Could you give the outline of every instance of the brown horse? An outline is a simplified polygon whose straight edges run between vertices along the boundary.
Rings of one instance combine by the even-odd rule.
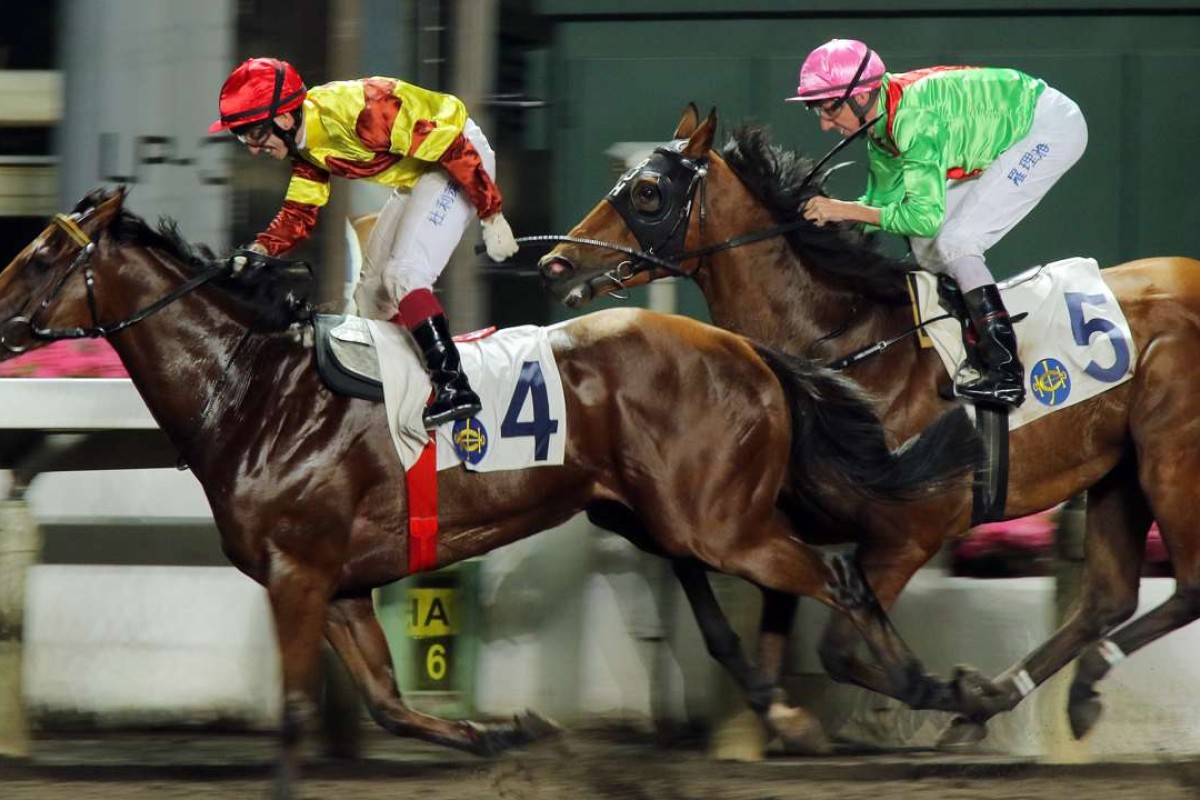
[[[748,658],[712,590],[705,567],[694,559],[672,559],[673,571],[679,581],[711,655],[729,672],[750,706],[764,721],[768,729],[780,738],[786,752],[793,754],[823,754],[832,748],[819,720],[804,708],[791,706],[778,682],[784,658],[788,634],[794,622],[798,598],[760,585],[763,601],[757,664]],[[890,656],[890,663],[908,662],[908,672],[882,671],[883,692],[916,709],[962,708],[964,694],[988,689],[982,678],[970,670],[960,669],[955,681],[949,684],[926,680],[916,658],[910,654]],[[618,504],[594,503],[586,511],[592,524],[618,533],[649,552],[659,553],[649,544],[650,538],[633,515]],[[805,539],[828,543],[846,541],[846,527],[840,523],[814,527],[812,517],[804,527]],[[364,251],[378,214],[369,214],[352,219],[353,234],[359,251]],[[864,507],[863,512],[874,517],[868,525],[891,525],[892,504],[882,508]],[[965,500],[960,508],[934,500],[935,506],[924,505],[939,514],[970,513],[970,504]],[[833,651],[822,650],[826,657]]]
[[[230,562],[268,590],[281,652],[285,695],[277,795],[291,796],[303,720],[309,715],[322,633],[347,665],[377,722],[389,731],[485,755],[549,735],[555,728],[531,713],[503,725],[441,720],[408,709],[397,690],[383,635],[373,611],[370,590],[407,574],[408,543],[403,469],[389,440],[383,406],[330,392],[315,373],[308,275],[274,262],[243,270],[184,244],[170,223],[154,229],[122,208],[124,191],[91,193],[68,215],[60,215],[0,273],[0,359],[59,338],[107,336],[149,408],[205,489]],[[476,474],[460,468],[439,472],[440,520],[437,566],[475,556],[565,521],[585,508],[623,520],[648,538],[643,545],[674,559],[728,572],[780,592],[813,597],[848,614],[895,674],[912,675],[915,667],[869,591],[851,554],[816,550],[797,539],[796,519],[805,514],[860,525],[862,504],[894,502],[959,487],[974,461],[975,447],[954,447],[970,424],[961,412],[947,415],[900,452],[892,453],[868,401],[843,377],[686,318],[623,310],[592,314],[548,331],[564,384],[568,423],[565,464],[533,470]],[[953,687],[918,678],[954,708]]]
[[[1192,367],[1200,350],[1200,263],[1186,258],[1154,258],[1111,267],[1103,273],[1127,317],[1141,359],[1134,378],[1113,390],[1019,428],[1011,434],[1007,518],[1038,512],[1087,489],[1087,546],[1082,594],[1071,615],[1046,643],[1011,667],[991,685],[978,683],[978,708],[953,722],[942,738],[947,745],[982,739],[986,719],[1013,706],[1082,652],[1070,694],[1069,713],[1075,736],[1084,736],[1102,711],[1094,686],[1118,660],[1200,616],[1200,541],[1193,517],[1200,460],[1200,375]],[[679,144],[661,149],[633,171],[565,237],[531,237],[563,242],[539,262],[545,280],[556,294],[573,306],[616,289],[671,275],[692,277],[706,298],[715,324],[791,352],[832,360],[902,335],[913,323],[903,275],[913,267],[878,254],[851,225],[814,226],[801,218],[799,208],[821,188],[810,162],[772,145],[761,128],[738,130],[718,153],[713,148],[716,110],[703,121],[690,105],[674,135]],[[935,352],[905,342],[851,365],[848,372],[875,396],[889,432],[903,439],[949,408],[949,380]],[[963,533],[968,519],[960,514],[931,515],[924,511],[898,511],[891,531],[867,530],[860,554],[871,585],[886,609],[913,575],[950,537]],[[1174,597],[1136,621],[1119,628],[1135,612],[1146,533],[1155,518],[1170,549],[1178,583]],[[832,676],[887,693],[889,687],[877,670],[853,657],[853,631],[835,618],[821,641],[822,657]],[[1087,337],[1108,334],[1080,320]]]

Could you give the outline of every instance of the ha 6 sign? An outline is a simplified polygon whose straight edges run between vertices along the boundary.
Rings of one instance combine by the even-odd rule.
[[[433,573],[422,573],[380,589],[377,594],[379,617],[388,640],[400,690],[419,710],[445,716],[465,716],[472,712],[478,607],[476,597],[478,562],[467,561]]]

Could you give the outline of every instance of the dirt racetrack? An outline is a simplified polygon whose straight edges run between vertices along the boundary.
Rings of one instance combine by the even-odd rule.
[[[1178,800],[1200,798],[1200,760],[1147,759],[1087,765],[1052,765],[1005,757],[952,756],[926,751],[863,754],[843,751],[826,758],[775,757],[753,765],[707,759],[699,743],[662,746],[643,734],[605,732],[569,733],[556,742],[486,760],[374,733],[366,735],[363,758],[349,762],[310,758],[301,796],[342,800],[497,798],[501,800],[710,800],[891,800],[896,797],[941,800]],[[263,735],[235,736],[160,732],[60,736],[38,739],[32,760],[0,760],[0,797],[4,800],[152,800],[183,798],[263,798],[275,742]]]

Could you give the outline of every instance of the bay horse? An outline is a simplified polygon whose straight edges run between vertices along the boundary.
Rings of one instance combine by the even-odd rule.
[[[1067,619],[1048,640],[993,681],[975,681],[975,709],[954,719],[941,738],[946,746],[981,740],[989,717],[1014,707],[1032,690],[1079,655],[1067,706],[1073,734],[1081,739],[1097,721],[1102,709],[1095,685],[1124,657],[1200,616],[1200,542],[1194,518],[1200,462],[1200,376],[1192,367],[1200,350],[1200,262],[1180,256],[1144,259],[1108,268],[1101,273],[1125,312],[1140,360],[1133,379],[1093,399],[1051,414],[1011,432],[1006,518],[1030,515],[1087,490],[1085,563],[1081,594]],[[675,145],[662,148],[633,170],[565,237],[530,237],[559,243],[538,263],[545,282],[556,295],[575,307],[618,288],[669,276],[690,277],[704,293],[714,324],[790,352],[831,361],[900,336],[913,328],[905,277],[914,265],[879,254],[857,228],[846,223],[818,227],[800,217],[801,206],[821,190],[820,176],[804,157],[772,145],[763,127],[742,127],[719,151],[713,148],[717,119],[715,108],[702,122],[695,106],[689,104],[674,134]],[[846,371],[877,398],[877,406],[891,435],[903,439],[949,408],[950,380],[933,349],[920,349],[907,341],[850,365]],[[870,584],[886,610],[919,567],[969,524],[962,514],[897,509],[894,529],[861,529],[860,556]],[[1170,551],[1178,585],[1171,599],[1132,623],[1147,532],[1155,518]],[[821,641],[822,660],[832,677],[888,694],[890,688],[877,669],[854,656],[854,632],[835,614]],[[1079,319],[1085,342],[1107,330]],[[790,599],[776,596],[776,616],[787,618]]]
[[[408,538],[403,468],[388,436],[383,405],[332,393],[314,370],[310,273],[273,262],[250,268],[186,244],[169,221],[154,228],[123,208],[125,191],[95,191],[53,222],[0,273],[0,361],[55,339],[102,335],[110,341],[147,406],[205,490],[228,559],[268,591],[281,655],[284,699],[276,795],[292,796],[304,719],[310,715],[322,633],[349,669],[374,719],[388,731],[486,755],[552,735],[557,728],[534,713],[491,725],[439,719],[408,709],[397,689],[387,646],[373,609],[370,590],[408,574]],[[976,448],[957,445],[970,425],[962,411],[946,415],[899,451],[891,452],[869,402],[850,380],[692,319],[614,309],[555,326],[547,330],[562,378],[569,424],[563,465],[530,470],[470,474],[460,467],[439,472],[440,522],[436,567],[472,557],[561,523],[583,509],[635,522],[650,548],[675,560],[735,574],[776,591],[813,597],[851,616],[880,659],[956,707],[955,687],[921,675],[868,589],[851,552],[811,548],[796,536],[806,515],[860,525],[863,502],[883,504],[957,490],[975,463]]]

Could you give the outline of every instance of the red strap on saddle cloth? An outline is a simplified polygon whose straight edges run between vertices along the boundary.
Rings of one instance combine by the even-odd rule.
[[[427,443],[417,461],[407,473],[406,478],[409,523],[408,568],[410,574],[432,569],[436,565],[438,524],[437,511],[437,449],[435,435],[431,432]]]
[[[457,335],[452,337],[455,342],[464,343],[478,341],[488,337],[495,333],[497,329],[494,325],[473,331]]]
[[[437,447],[434,433],[430,432],[429,440],[418,459],[406,475],[406,482],[408,505],[409,551],[408,569],[410,574],[430,570],[436,565],[437,536],[438,532],[437,501]],[[470,342],[485,338],[495,332],[495,325],[483,329],[454,337],[456,342]]]

